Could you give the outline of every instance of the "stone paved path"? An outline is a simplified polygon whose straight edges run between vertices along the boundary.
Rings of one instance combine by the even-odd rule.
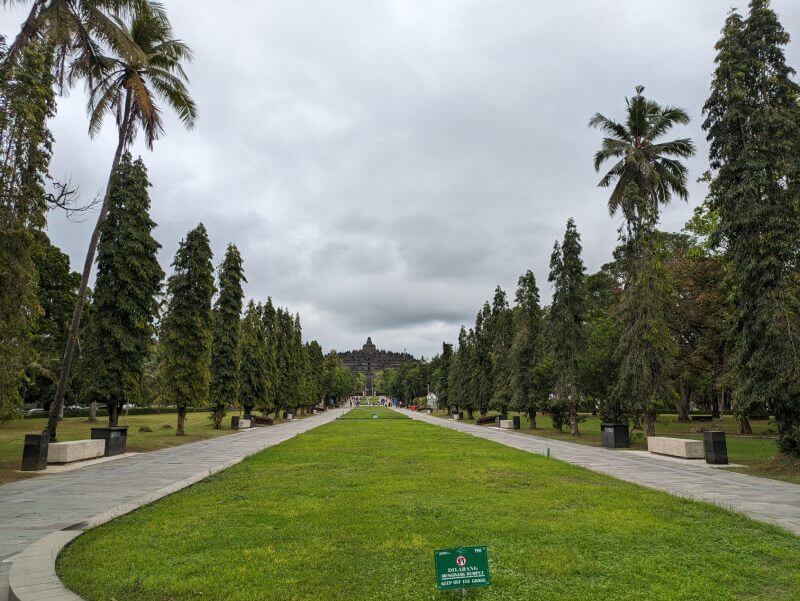
[[[525,451],[543,454],[550,448],[552,457],[623,480],[679,496],[713,503],[760,521],[776,524],[800,536],[800,485],[756,477],[701,465],[682,464],[632,452],[612,450],[556,440],[523,433],[444,419],[401,409],[396,409],[412,418],[469,434]]]
[[[333,420],[348,409],[335,409],[319,414],[270,427],[253,429],[211,439],[138,455],[128,458],[89,466],[70,472],[24,480],[0,486],[0,601],[6,601],[9,562],[5,561],[48,533],[66,529],[82,529],[82,524],[101,514],[141,501],[169,487],[180,487],[184,481],[201,478],[237,462],[247,456]]]

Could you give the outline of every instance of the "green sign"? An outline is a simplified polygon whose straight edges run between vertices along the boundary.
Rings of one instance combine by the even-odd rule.
[[[434,552],[437,586],[439,590],[462,589],[489,586],[490,581],[487,550],[485,546],[478,547],[463,547],[438,550]]]

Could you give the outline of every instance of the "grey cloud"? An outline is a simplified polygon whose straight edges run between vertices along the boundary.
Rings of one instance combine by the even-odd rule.
[[[302,313],[306,337],[318,339],[326,349],[359,347],[369,334],[379,346],[431,356],[441,348],[441,339],[455,340],[460,323],[471,324],[477,309],[499,283],[512,295],[519,274],[532,268],[547,301],[551,293],[545,277],[553,241],[562,235],[566,218],[573,216],[582,235],[585,262],[592,271],[610,259],[619,220],[610,218],[590,160],[600,137],[585,125],[595,110],[621,117],[624,97],[640,82],[657,101],[686,107],[694,121],[678,134],[694,137],[700,151],[690,163],[690,203],[677,202],[663,210],[662,226],[679,230],[706,192],[695,180],[707,167],[701,113],[713,69],[714,45],[730,5],[729,0],[655,2],[588,0],[561,2],[446,0],[254,1],[166,0],[177,33],[195,49],[196,62],[188,68],[201,117],[195,132],[183,131],[174,116],[167,115],[167,134],[152,154],[136,143],[149,169],[154,216],[166,271],[181,237],[200,220],[207,224],[218,263],[228,242],[237,242],[244,255],[248,296],[272,299]],[[93,142],[88,140],[82,90],[59,101],[59,113],[52,126],[56,139],[53,175],[71,174],[87,198],[102,191],[116,140],[110,123]],[[92,223],[72,224],[56,213],[50,216],[50,234],[79,267]],[[790,33],[799,35],[800,5],[791,0],[773,1]],[[19,9],[1,12],[0,30],[13,34],[23,18]],[[788,50],[789,64],[800,65],[796,42]]]

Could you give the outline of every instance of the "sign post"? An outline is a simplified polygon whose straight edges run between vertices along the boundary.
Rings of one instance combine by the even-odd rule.
[[[461,547],[438,550],[434,551],[435,566],[437,583],[437,589],[444,590],[463,589],[490,586],[490,579],[488,563],[488,554],[485,545],[476,547]]]

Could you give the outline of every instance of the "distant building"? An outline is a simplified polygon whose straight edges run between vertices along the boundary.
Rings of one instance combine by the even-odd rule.
[[[402,364],[417,361],[412,355],[405,352],[401,353],[377,349],[369,336],[362,349],[338,353],[344,366],[357,374],[363,374],[365,378],[365,390],[368,395],[374,394],[374,377],[376,373],[385,369],[396,367]]]

